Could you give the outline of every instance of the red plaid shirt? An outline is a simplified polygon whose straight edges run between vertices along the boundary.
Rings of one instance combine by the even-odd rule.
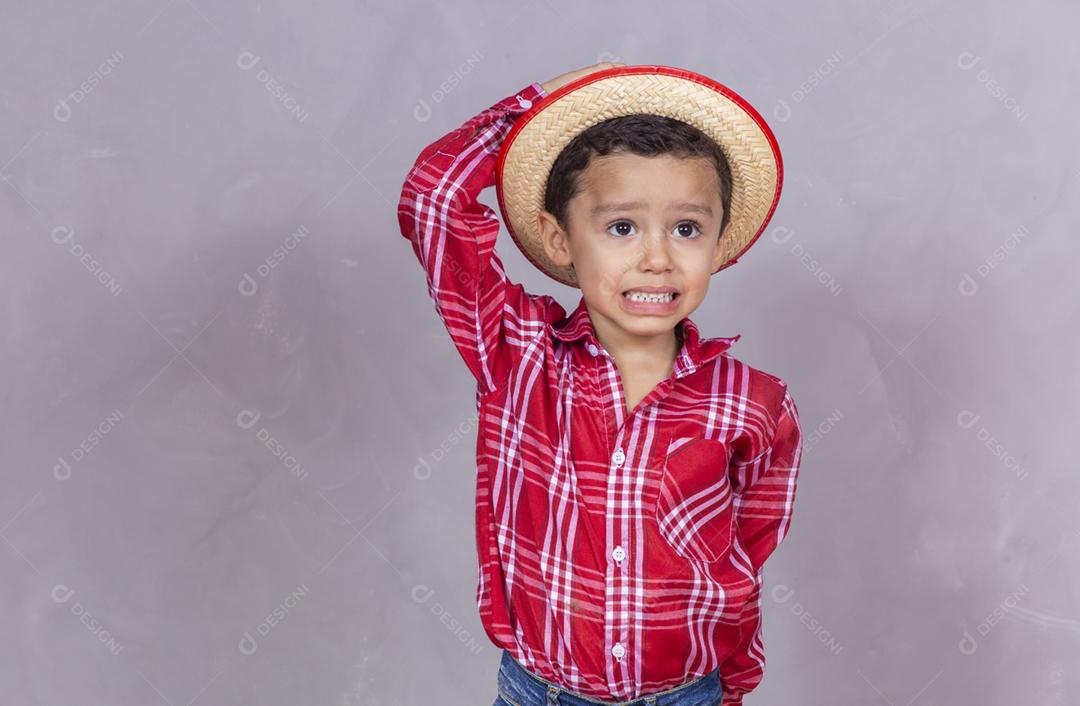
[[[513,119],[547,94],[536,82],[489,108],[422,150],[405,181],[399,205],[400,227],[426,272],[429,292],[455,346],[476,379],[478,420],[476,501],[477,601],[482,623],[491,640],[535,674],[599,701],[625,701],[677,686],[720,667],[725,706],[741,705],[743,694],[756,687],[764,673],[761,610],[761,566],[786,535],[791,518],[802,445],[796,407],[784,381],[739,361],[726,351],[741,337],[704,339],[688,317],[675,327],[681,345],[672,374],[628,412],[616,363],[596,337],[583,298],[570,316],[552,297],[533,295],[508,279],[494,247],[501,226],[495,211],[476,200],[483,189],[494,185],[494,164]]]

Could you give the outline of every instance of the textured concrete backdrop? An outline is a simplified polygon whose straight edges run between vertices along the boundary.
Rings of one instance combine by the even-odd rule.
[[[1077,522],[1078,266],[1077,6],[996,2],[655,3],[475,2],[313,3],[107,0],[0,5],[0,266],[2,391],[0,525],[0,701],[4,704],[491,704],[498,654],[483,633],[475,607],[473,384],[428,301],[422,273],[398,227],[395,206],[402,179],[421,148],[483,108],[533,82],[603,60],[671,64],[709,74],[748,97],[768,118],[782,145],[787,177],[778,211],[758,245],[719,277],[695,318],[707,336],[744,335],[731,354],[788,380],[801,410],[806,446],[792,531],[766,569],[766,677],[747,704],[1051,705],[1080,703],[1080,526]],[[504,233],[499,249],[513,278],[572,307],[578,296],[532,270]]]

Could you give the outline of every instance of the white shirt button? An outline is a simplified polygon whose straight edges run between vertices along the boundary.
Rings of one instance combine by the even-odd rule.
[[[519,96],[517,101],[522,108],[527,109],[531,107],[532,103],[530,99],[523,98]]]
[[[621,643],[616,643],[612,649],[612,654],[616,659],[621,661],[622,658],[625,654],[625,649]]]
[[[625,454],[622,449],[617,449],[614,453],[612,457],[612,461],[616,466],[620,466],[625,460]]]
[[[585,346],[590,355],[595,357],[599,354],[599,349],[594,344],[590,343]]]
[[[621,563],[625,559],[626,555],[624,548],[620,545],[615,547],[612,553],[612,557],[617,563]]]

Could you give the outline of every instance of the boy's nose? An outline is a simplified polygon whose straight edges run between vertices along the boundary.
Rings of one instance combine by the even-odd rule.
[[[666,270],[670,265],[671,261],[668,241],[664,234],[650,233],[647,237],[641,238],[641,250],[639,260],[640,265],[643,269],[654,270]]]

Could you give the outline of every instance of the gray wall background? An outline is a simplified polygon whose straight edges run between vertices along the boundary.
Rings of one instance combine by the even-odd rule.
[[[484,636],[475,607],[473,386],[428,301],[421,271],[395,221],[399,185],[421,147],[523,85],[603,60],[671,64],[709,74],[743,94],[767,116],[780,139],[787,173],[780,207],[761,242],[713,283],[708,301],[693,315],[707,336],[744,334],[732,354],[791,382],[807,443],[792,531],[766,569],[766,677],[747,704],[1074,704],[1080,702],[1080,532],[1075,448],[1078,392],[1077,166],[1076,5],[993,2],[654,3],[233,3],[228,2],[3,3],[0,9],[0,141],[2,472],[0,479],[0,701],[5,704],[491,704],[499,653]],[[572,307],[578,295],[533,272],[504,232],[499,249],[513,278]]]

